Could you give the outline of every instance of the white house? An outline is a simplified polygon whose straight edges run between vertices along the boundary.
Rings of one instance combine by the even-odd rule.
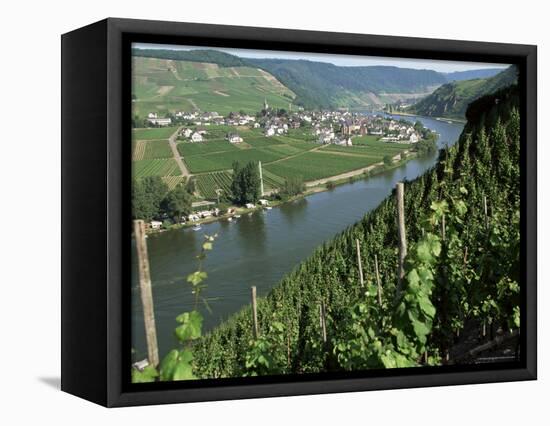
[[[419,139],[416,133],[412,133],[409,138],[409,141],[412,143],[417,143]]]
[[[270,128],[267,128],[265,132],[265,136],[273,136],[275,133],[275,131],[273,127],[268,127]]]
[[[186,138],[188,138],[192,135],[193,131],[187,127],[180,132],[180,135]]]
[[[171,118],[148,118],[148,122],[155,125],[163,126],[167,126],[171,124],[172,122]]]
[[[248,209],[252,209],[255,208],[255,205],[251,203],[246,203],[245,207]]]
[[[203,137],[200,133],[196,132],[192,134],[191,138],[191,142],[201,142],[203,141]]]
[[[267,199],[259,199],[258,201],[260,205],[265,206],[267,206],[269,203]]]
[[[230,143],[239,143],[243,142],[242,136],[241,138],[238,134],[228,134],[227,139]]]
[[[162,226],[162,222],[158,221],[151,221],[150,223],[151,229],[156,230],[160,229]]]

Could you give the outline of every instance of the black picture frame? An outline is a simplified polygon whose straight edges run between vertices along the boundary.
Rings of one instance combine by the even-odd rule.
[[[63,35],[62,40],[62,292],[62,390],[108,407],[310,394],[525,380],[536,380],[537,303],[536,153],[537,149],[537,46],[526,45],[368,35],[109,18]],[[130,384],[129,339],[130,209],[129,205],[130,183],[130,46],[131,42],[140,42],[365,55],[518,64],[521,97],[521,247],[522,281],[521,362],[512,367],[505,365],[461,366],[297,376],[159,383],[137,386]]]

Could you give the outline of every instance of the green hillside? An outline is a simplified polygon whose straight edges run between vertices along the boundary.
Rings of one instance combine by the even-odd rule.
[[[492,93],[501,88],[514,84],[517,80],[517,70],[513,65],[511,67],[490,78],[484,78],[456,81],[446,84],[440,87],[434,92],[411,107],[408,112],[414,113],[425,116],[443,117],[460,119],[464,119],[467,107],[473,101],[487,94]]]
[[[492,323],[506,330],[518,329],[519,321],[519,99],[517,88],[512,88],[474,102],[470,108],[473,112],[457,144],[441,154],[439,163],[430,171],[405,186],[405,198],[408,250],[406,273],[401,292],[397,292],[396,266],[398,262],[397,249],[396,201],[394,194],[362,220],[319,248],[280,282],[267,296],[258,300],[259,339],[253,340],[251,307],[246,307],[196,342],[193,348],[193,371],[197,378],[213,378],[251,375],[319,372],[443,364],[448,350],[450,362],[460,362],[469,334],[476,333],[482,323]],[[355,245],[357,238],[360,243],[366,289],[360,288]],[[319,314],[321,303],[326,307],[326,343],[322,339]],[[378,298],[373,259],[376,254],[380,268],[381,292]],[[488,216],[484,216],[483,199],[489,204]]]
[[[179,111],[215,111],[224,115],[230,112],[243,110],[253,115],[263,107],[264,98],[272,107],[287,108],[296,95],[271,75],[264,71],[248,66],[221,66],[216,63],[185,61],[134,56],[132,61],[133,73],[133,115],[142,119],[150,112],[156,112],[162,115]]]
[[[246,59],[251,63],[271,73],[297,95],[296,102],[307,107],[359,107],[369,105],[386,103],[387,94],[404,94],[425,93],[442,84],[447,82],[444,75],[435,71],[400,68],[389,66],[348,67],[338,66],[328,63],[299,60],[273,59]]]

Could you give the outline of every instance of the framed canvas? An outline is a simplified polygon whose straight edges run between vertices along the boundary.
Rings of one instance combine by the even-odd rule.
[[[536,380],[536,46],[121,19],[111,18],[62,35],[62,390],[106,406],[121,406],[524,380]]]

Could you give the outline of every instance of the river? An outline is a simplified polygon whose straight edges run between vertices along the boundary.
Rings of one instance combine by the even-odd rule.
[[[383,172],[373,177],[338,186],[334,190],[317,193],[293,202],[287,203],[268,211],[256,211],[232,222],[224,220],[202,226],[201,232],[187,228],[150,235],[147,240],[150,264],[159,350],[161,358],[177,344],[174,333],[176,315],[193,308],[193,299],[189,285],[185,279],[188,274],[196,270],[197,262],[195,257],[199,252],[205,235],[219,234],[203,265],[208,274],[207,287],[204,293],[210,307],[211,313],[202,304],[200,308],[205,318],[203,331],[211,329],[250,302],[250,287],[255,284],[259,296],[264,296],[281,278],[312,253],[314,249],[363,217],[366,213],[375,208],[389,195],[397,182],[406,179],[411,180],[421,175],[434,165],[437,159],[437,154],[413,159],[398,168]],[[133,359],[143,359],[146,355],[146,348],[142,312],[138,286],[135,253],[133,249],[132,300],[132,347],[135,351]],[[463,125],[414,116],[394,116],[411,121],[420,120],[425,126],[439,133],[438,147],[454,144],[462,131]]]

